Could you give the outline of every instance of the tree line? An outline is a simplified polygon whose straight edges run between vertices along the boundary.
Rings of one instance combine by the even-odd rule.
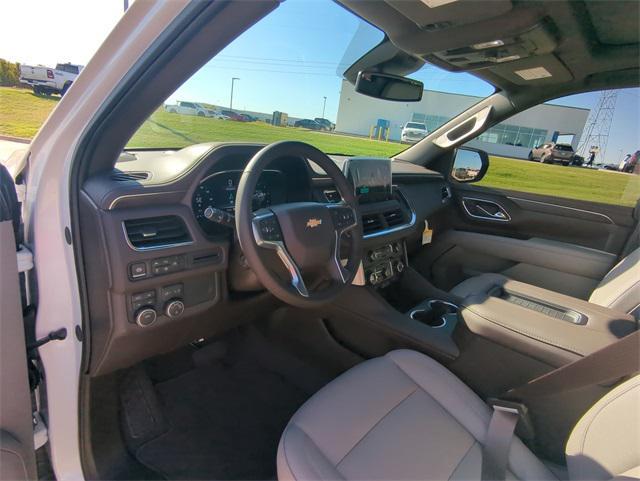
[[[20,64],[18,63],[10,62],[6,60],[0,58],[0,86],[18,87],[22,86],[19,81],[20,71]]]

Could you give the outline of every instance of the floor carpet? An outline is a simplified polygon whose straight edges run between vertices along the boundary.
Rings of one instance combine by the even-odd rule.
[[[155,385],[162,411],[170,427],[166,433],[140,446],[134,454],[140,462],[168,479],[235,479],[275,479],[277,447],[280,435],[289,419],[309,395],[288,381],[284,377],[254,360],[239,360],[233,363],[217,360],[207,365],[201,365],[178,376]]]

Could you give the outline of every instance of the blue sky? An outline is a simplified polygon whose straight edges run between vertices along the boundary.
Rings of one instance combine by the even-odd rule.
[[[234,108],[264,112],[283,111],[294,117],[318,117],[322,115],[324,96],[327,96],[325,116],[335,122],[338,107],[342,73],[345,68],[380,41],[383,34],[331,1],[321,0],[287,0],[275,11],[242,35],[205,66],[170,97],[168,101],[183,100],[201,101],[228,107],[230,99],[231,77],[239,77],[234,90]],[[640,147],[639,117],[640,101],[638,89],[620,90],[607,151],[607,158],[615,162],[620,156]],[[493,87],[469,74],[450,73],[428,65],[411,76],[425,82],[428,89],[486,97],[493,92]],[[592,108],[596,105],[599,93],[587,93],[556,100],[552,102],[578,107]],[[309,18],[314,20],[309,26]]]
[[[238,108],[268,112],[280,110],[297,117],[314,117],[322,115],[323,97],[327,97],[325,116],[335,122],[340,92],[342,69],[381,40],[382,34],[330,0],[286,0],[272,13],[237,39],[174,94],[170,99],[201,101],[228,106],[231,78],[237,77],[234,106]],[[59,62],[86,63],[122,15],[123,0],[58,0],[55,8],[42,13],[41,0],[6,1],[3,10],[4,25],[0,32],[0,58],[23,63],[53,65]],[[607,157],[616,160],[621,149],[623,154],[640,147],[640,98],[638,89],[620,90],[610,137]],[[433,67],[427,67],[412,76],[425,82],[427,88],[457,93],[486,96],[492,92],[492,87],[468,74],[451,74]],[[589,108],[596,105],[598,93],[574,96],[553,102]],[[52,37],[50,26],[68,23],[68,11],[74,11],[74,18],[83,18],[70,29],[60,29]],[[23,34],[25,18],[29,18],[30,33],[26,38]]]
[[[171,96],[169,100],[197,100],[229,107],[231,79],[238,76],[234,90],[234,108],[267,112],[280,110],[296,117],[321,117],[325,95],[327,99],[325,117],[335,121],[338,107],[342,74],[345,69],[383,39],[384,34],[330,0],[287,0],[274,12],[243,34],[206,65]],[[493,92],[493,87],[468,74],[453,74],[428,66],[411,76],[424,81],[428,88],[472,95],[487,96]],[[310,19],[316,19],[316,23],[308,25]]]

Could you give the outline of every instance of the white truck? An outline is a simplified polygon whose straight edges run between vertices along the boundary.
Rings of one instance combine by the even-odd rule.
[[[164,107],[167,112],[172,113],[176,113],[186,115],[193,115],[203,117],[223,118],[220,113],[206,107],[199,103],[183,101],[177,101],[176,104],[166,104]]]
[[[56,94],[63,96],[67,91],[81,71],[84,66],[68,63],[58,63],[55,68],[51,68],[44,66],[38,66],[20,65],[20,82],[29,85],[33,88],[34,93],[47,95]]]

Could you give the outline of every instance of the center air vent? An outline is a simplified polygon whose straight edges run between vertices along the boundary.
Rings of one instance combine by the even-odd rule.
[[[141,172],[131,171],[120,171],[116,170],[111,174],[111,179],[118,182],[133,181],[147,180],[149,177],[149,173],[140,171]]]
[[[322,192],[329,203],[337,203],[341,201],[342,200],[340,194],[334,189],[327,189]]]
[[[403,224],[404,218],[401,208],[398,208],[393,210],[385,212],[383,214],[385,221],[388,227],[394,227],[398,225]]]
[[[183,220],[177,216],[162,216],[156,217],[127,220],[123,222],[126,235],[130,244],[133,248],[142,250],[163,248],[186,244],[192,241],[191,237]]]
[[[369,234],[381,230],[382,226],[382,222],[380,218],[379,214],[364,214],[362,217],[363,234]]]

